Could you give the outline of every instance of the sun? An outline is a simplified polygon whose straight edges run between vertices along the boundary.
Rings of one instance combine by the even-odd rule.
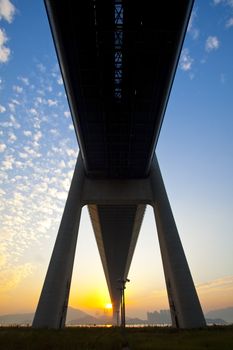
[[[105,303],[105,308],[108,309],[112,309],[112,304],[111,303],[107,303],[106,305]]]

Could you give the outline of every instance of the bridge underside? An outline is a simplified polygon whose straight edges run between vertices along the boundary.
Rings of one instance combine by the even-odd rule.
[[[76,241],[82,205],[88,205],[90,215],[108,286],[115,312],[119,310],[120,296],[118,280],[127,277],[147,203],[154,207],[162,255],[169,302],[174,327],[198,327],[205,324],[200,306],[178,234],[157,162],[154,158],[154,154],[179,57],[192,6],[193,0],[172,1],[80,0],[75,3],[71,0],[45,0],[46,7],[78,141],[81,155],[78,160],[58,235],[33,324],[36,327],[61,328],[65,322]]]
[[[75,128],[87,176],[111,178],[136,178],[148,176],[165,111],[192,5],[192,1],[187,0],[171,1],[136,0],[132,1],[118,0],[81,0],[74,2],[70,0],[61,1],[47,0],[46,4],[53,36],[72,114]]]
[[[126,279],[127,277],[137,240],[144,214],[145,210],[145,205],[121,205],[89,205],[88,207],[96,238],[97,243],[101,258],[106,278],[114,310],[118,311],[120,303],[120,285],[119,280]]]

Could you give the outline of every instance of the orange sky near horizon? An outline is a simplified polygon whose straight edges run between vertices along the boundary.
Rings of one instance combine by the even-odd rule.
[[[161,258],[157,239],[153,230],[148,230],[150,209],[149,208],[146,214],[129,273],[130,282],[126,284],[126,312],[129,317],[138,317],[146,319],[146,312],[163,309],[168,309],[168,302],[163,273]],[[69,306],[79,309],[93,315],[101,315],[105,312],[106,304],[111,302],[109,295],[101,262],[90,221],[87,226],[87,220],[88,214],[86,208],[83,212],[75,259],[69,302]],[[0,270],[0,315],[11,313],[34,312],[36,307],[43,283],[51,251],[47,255],[47,264],[43,262],[40,264],[26,264],[9,269]],[[216,309],[233,306],[233,276],[222,276],[221,278],[209,280],[200,280],[195,269],[193,269],[193,276],[202,307],[204,312]],[[152,246],[151,251],[147,248],[147,254],[144,254],[145,247]],[[49,249],[52,250],[53,243]],[[88,241],[88,251],[86,245]],[[92,261],[96,262],[92,266]]]

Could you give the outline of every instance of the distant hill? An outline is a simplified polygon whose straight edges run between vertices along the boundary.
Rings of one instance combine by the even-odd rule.
[[[16,324],[18,325],[27,324],[31,325],[34,317],[34,313],[24,313],[20,314],[13,314],[1,315],[0,318],[0,325],[12,325]],[[90,320],[92,319],[92,316],[78,309],[73,308],[69,307],[67,312],[67,316],[66,323],[69,324],[74,320],[79,320],[83,319]],[[76,323],[79,324],[83,324],[81,323]]]
[[[34,315],[34,313],[24,313],[20,314],[9,314],[0,316],[0,325],[13,325],[15,324],[19,325],[23,324],[27,324],[31,325]]]
[[[207,325],[220,325],[224,326],[222,325],[227,325],[228,323],[222,319],[218,318],[215,319],[211,318],[205,318]]]
[[[213,310],[205,314],[206,319],[207,318],[216,319],[220,318],[229,323],[233,323],[233,307],[228,307],[228,308]]]
[[[66,324],[71,325],[91,325],[98,324],[102,323],[99,319],[90,315],[86,315],[86,316],[76,319],[74,319],[68,322],[66,322]]]
[[[96,324],[105,324],[110,323],[111,319],[105,316],[95,317],[75,308],[69,307],[68,309],[66,323],[67,325]],[[221,324],[223,325],[227,323],[233,323],[233,307],[228,307],[228,308],[213,310],[205,314],[206,319],[208,324]],[[9,314],[0,316],[0,325],[25,325],[27,324],[31,325],[34,317],[34,313],[22,313],[20,314]],[[127,324],[145,324],[149,321],[142,320],[138,318],[127,318],[126,321]],[[157,319],[155,323],[159,323]],[[169,311],[168,309],[164,311]]]
[[[72,308],[73,307],[68,307],[67,314],[66,323],[68,323],[72,321],[72,320],[79,319],[87,317],[92,317],[92,316],[78,309]]]

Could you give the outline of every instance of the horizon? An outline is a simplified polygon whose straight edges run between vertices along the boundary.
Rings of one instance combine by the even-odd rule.
[[[78,146],[59,68],[43,1],[32,2],[28,0],[0,0],[0,42],[0,198],[1,202],[0,267],[0,314],[18,313],[22,310],[35,310],[42,287],[65,203],[78,151]],[[156,151],[171,205],[185,252],[204,313],[211,310],[233,307],[233,261],[232,256],[233,238],[232,234],[233,186],[233,141],[232,134],[233,126],[232,109],[233,73],[232,69],[233,55],[233,2],[229,0],[196,0],[191,16]],[[148,310],[169,309],[155,223],[151,207],[148,205],[129,273],[130,282],[126,289],[126,304],[127,316],[142,315]],[[110,299],[89,215],[86,206],[83,210],[79,231],[69,302],[69,306],[91,313],[101,312]]]

